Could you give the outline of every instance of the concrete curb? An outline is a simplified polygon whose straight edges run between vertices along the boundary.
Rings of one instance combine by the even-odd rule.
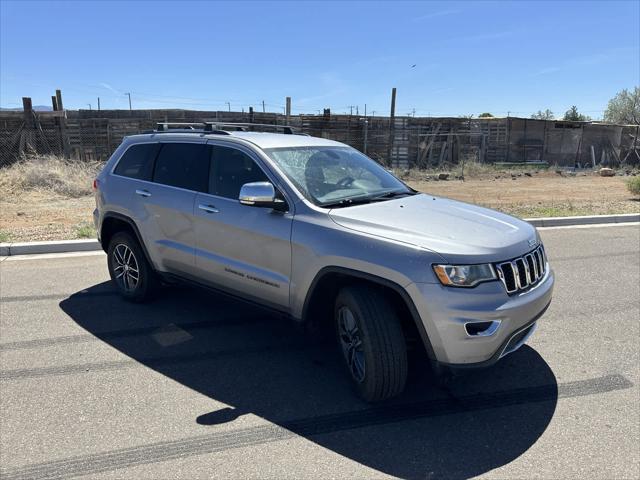
[[[619,223],[640,222],[640,213],[634,213],[630,214],[601,215],[589,216],[554,217],[538,218],[531,218],[523,219],[526,221],[537,227],[546,227],[602,224]]]
[[[100,243],[94,239],[86,240],[47,241],[33,242],[0,243],[0,256],[9,256],[33,254],[58,253],[78,252],[87,251],[97,251],[102,249]],[[561,217],[533,218],[523,219],[537,227],[567,226],[578,225],[589,225],[619,223],[640,222],[640,213],[634,213],[630,214],[585,216]]]
[[[95,239],[80,240],[50,241],[26,242],[0,243],[0,256],[9,256],[35,254],[56,253],[61,253],[102,250],[102,248],[99,242]]]

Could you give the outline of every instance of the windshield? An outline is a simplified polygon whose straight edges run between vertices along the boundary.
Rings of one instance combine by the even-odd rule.
[[[286,147],[282,148],[265,149],[266,153],[284,172],[308,200],[319,206],[335,206],[353,204],[356,200],[365,201],[381,197],[391,198],[391,196],[414,193],[408,187],[377,163],[351,147]]]

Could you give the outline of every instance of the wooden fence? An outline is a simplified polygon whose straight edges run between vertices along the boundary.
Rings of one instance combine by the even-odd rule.
[[[401,168],[430,168],[453,164],[461,161],[498,162],[546,162],[551,165],[570,166],[640,164],[639,127],[585,122],[546,121],[511,117],[484,119],[396,117],[391,122],[389,117],[366,117],[351,115],[333,115],[328,112],[322,115],[290,115],[288,123],[311,135],[336,140],[353,146],[385,165]],[[186,122],[217,121],[286,124],[286,118],[283,114],[177,110],[65,110],[50,112],[0,112],[0,166],[9,164],[24,156],[35,154],[52,154],[90,160],[106,160],[125,136],[151,130],[161,121]]]

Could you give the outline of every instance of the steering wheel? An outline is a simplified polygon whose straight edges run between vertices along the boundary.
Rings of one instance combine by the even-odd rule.
[[[351,185],[355,180],[354,178],[350,176],[347,176],[342,178],[336,182],[337,185],[343,187],[347,187]]]

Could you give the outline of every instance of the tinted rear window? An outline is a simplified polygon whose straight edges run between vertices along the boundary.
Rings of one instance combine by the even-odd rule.
[[[154,158],[159,148],[156,142],[151,144],[142,144],[134,145],[128,148],[118,163],[114,171],[115,174],[141,180],[150,180]]]
[[[206,192],[208,180],[209,162],[205,154],[205,145],[192,143],[164,143],[156,160],[153,177],[153,181],[157,183],[202,192]]]

